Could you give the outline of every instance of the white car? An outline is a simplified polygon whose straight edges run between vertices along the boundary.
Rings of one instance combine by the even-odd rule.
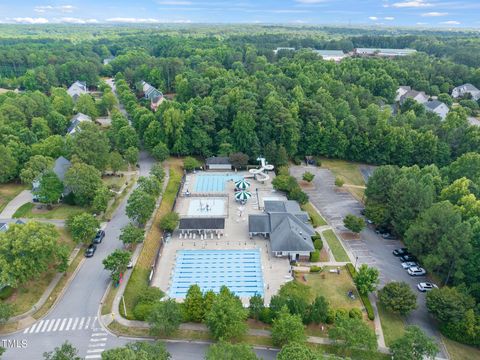
[[[412,276],[422,276],[426,274],[426,272],[423,268],[416,266],[415,266],[407,269],[408,274]]]
[[[418,267],[419,265],[415,262],[404,262],[400,265],[402,265],[403,269],[407,270],[408,269],[411,267]]]
[[[438,287],[438,286],[432,283],[428,282],[422,282],[417,285],[418,290],[422,292],[426,292],[431,290],[439,288]]]

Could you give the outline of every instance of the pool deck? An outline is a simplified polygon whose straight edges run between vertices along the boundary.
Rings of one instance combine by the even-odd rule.
[[[268,304],[272,296],[276,294],[281,286],[292,279],[290,272],[291,268],[288,259],[271,256],[270,240],[259,237],[249,238],[248,227],[248,215],[263,213],[258,208],[256,190],[257,188],[261,208],[263,204],[263,197],[285,199],[282,195],[274,191],[269,180],[263,184],[253,179],[249,179],[251,186],[252,198],[248,200],[241,217],[239,215],[240,204],[234,200],[234,186],[233,182],[227,182],[225,190],[229,198],[228,205],[228,216],[225,223],[225,228],[223,236],[201,240],[198,233],[195,239],[179,238],[180,232],[175,232],[171,241],[164,245],[160,260],[157,265],[157,270],[152,280],[152,285],[158,287],[168,294],[171,283],[171,279],[176,261],[176,251],[181,250],[232,250],[261,249],[261,261],[264,284],[264,301]],[[248,306],[249,298],[241,298],[244,305]],[[177,206],[182,202],[178,201]]]

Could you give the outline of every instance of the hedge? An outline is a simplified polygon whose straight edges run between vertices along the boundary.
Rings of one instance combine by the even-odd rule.
[[[366,295],[359,293],[359,295],[365,307],[367,314],[368,318],[373,321],[375,317],[373,307],[368,297],[368,295]],[[357,272],[355,268],[352,263],[347,263],[346,266],[352,278],[354,278]]]
[[[319,272],[323,269],[320,267],[315,265],[311,265],[313,266],[310,266],[310,272],[313,273]]]

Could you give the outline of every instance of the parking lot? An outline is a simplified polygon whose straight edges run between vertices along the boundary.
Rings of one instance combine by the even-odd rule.
[[[428,314],[425,304],[425,294],[418,291],[416,286],[420,282],[428,281],[426,276],[410,277],[406,270],[402,269],[401,261],[391,253],[394,249],[404,247],[399,240],[386,240],[376,233],[372,227],[367,227],[361,234],[360,239],[352,240],[342,240],[343,244],[352,256],[352,261],[358,265],[365,264],[378,268],[380,272],[380,288],[390,281],[403,281],[411,285],[417,295],[418,308],[408,316],[407,323],[420,326],[427,334],[439,338],[439,333],[434,324],[434,319]],[[305,190],[309,196],[310,200],[320,211],[330,225],[339,233],[347,230],[343,224],[343,218],[348,214],[353,214],[359,217],[364,206],[345,190],[339,190],[334,184],[335,176],[327,169],[310,166],[292,166],[289,172],[298,179],[301,179],[303,174],[307,170],[315,175],[312,187]],[[441,352],[438,357],[445,357]]]

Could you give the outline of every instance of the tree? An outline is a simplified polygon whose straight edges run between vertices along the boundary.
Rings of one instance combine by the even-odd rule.
[[[156,200],[154,196],[147,193],[140,189],[135,189],[131,194],[127,202],[126,211],[127,216],[131,219],[138,222],[140,224],[145,224],[151,216],[155,208]]]
[[[319,355],[316,355],[313,350],[312,350],[304,344],[300,343],[292,342],[287,344],[282,347],[280,352],[278,353],[277,360],[320,360],[323,358]]]
[[[474,300],[469,296],[459,291],[457,288],[444,287],[439,289],[434,289],[427,294],[426,301],[426,305],[428,310],[436,319],[445,324],[458,322],[463,320],[465,313],[470,309],[474,307]]]
[[[226,342],[222,341],[211,345],[208,349],[204,360],[220,360],[218,359],[227,360],[255,360],[259,359],[256,355],[253,350],[249,345],[240,343],[238,344],[233,344]]]
[[[137,163],[139,155],[139,151],[138,148],[134,147],[129,147],[125,152],[124,156],[126,161],[131,165],[133,165]]]
[[[162,230],[172,232],[177,228],[179,221],[179,217],[178,213],[174,212],[170,212],[163,216],[161,220],[159,225]]]
[[[304,172],[302,177],[304,181],[306,181],[310,183],[311,182],[312,182],[315,176],[315,175],[310,172],[306,171],[307,172]]]
[[[0,283],[8,284],[14,288],[30,280],[35,279],[44,274],[47,270],[52,268],[62,272],[66,270],[68,262],[69,248],[59,242],[60,237],[58,232],[52,224],[31,221],[24,224],[10,224],[6,232],[0,232]]]
[[[197,284],[194,284],[189,287],[185,298],[184,305],[185,317],[187,321],[198,322],[202,322],[204,315],[204,306],[203,295],[200,288]]]
[[[264,303],[264,299],[258,294],[253,295],[255,296],[250,297],[249,304],[249,316],[253,319],[257,320],[258,321],[260,317],[260,315],[265,307]]]
[[[106,186],[100,186],[96,191],[92,203],[92,210],[96,213],[101,213],[106,211],[108,206],[108,203],[113,194],[112,193]]]
[[[245,322],[247,316],[247,312],[244,308],[239,298],[234,295],[224,286],[222,286],[220,293],[215,297],[210,310],[206,315],[205,323],[214,339],[221,340],[227,340],[242,336],[247,330]]]
[[[186,157],[183,162],[184,166],[184,169],[187,171],[191,171],[195,169],[200,167],[200,164],[195,158],[191,157]]]
[[[367,350],[377,350],[377,341],[375,333],[362,319],[343,317],[337,320],[334,327],[330,328],[328,335],[333,340],[340,346],[346,349],[357,348],[361,348]]]
[[[93,119],[94,119],[98,116],[98,112],[96,107],[95,102],[91,95],[87,94],[81,94],[77,100],[75,106],[77,112],[85,114],[89,116]]]
[[[151,314],[148,318],[148,322],[150,325],[150,332],[154,335],[158,336],[160,335],[167,336],[172,334],[178,329],[180,324],[182,320],[182,315],[180,305],[173,299],[169,299],[158,303],[153,306]]]
[[[404,335],[400,338],[396,340],[391,344],[390,348],[392,352],[392,359],[397,360],[406,360],[429,359],[434,359],[439,350],[438,346],[434,340],[428,336],[417,326],[407,326]]]
[[[116,151],[114,151],[110,153],[109,158],[109,163],[110,167],[114,174],[115,174],[122,168],[124,164],[124,160],[121,154]]]
[[[121,231],[119,238],[123,243],[124,245],[135,244],[142,242],[144,238],[144,230],[135,226],[134,224],[130,223],[129,224],[122,228]]]
[[[61,135],[65,134],[68,127],[69,122],[65,116],[58,112],[54,111],[45,116],[49,127],[53,134]]]
[[[138,184],[138,188],[139,188],[143,191],[156,197],[158,197],[161,193],[162,189],[162,185],[160,181],[154,176],[147,176],[149,177],[140,176],[137,182]]]
[[[304,326],[301,317],[298,315],[292,315],[285,305],[281,310],[277,317],[273,322],[272,331],[272,340],[274,345],[278,346],[282,346],[289,343],[296,342],[306,342],[306,336],[304,332]]]
[[[104,171],[110,159],[110,145],[105,132],[99,131],[99,127],[94,123],[85,121],[79,124],[80,130],[76,132],[72,140],[72,153],[78,156],[85,163],[93,166],[99,170]]]
[[[95,236],[100,225],[99,221],[92,215],[86,212],[70,217],[67,221],[66,225],[71,234],[73,239],[78,243],[82,242],[87,243],[91,241]]]
[[[55,351],[48,352],[44,352],[43,355],[44,360],[81,360],[82,358],[78,356],[78,351],[72,344],[67,341],[60,346],[61,347],[57,347],[53,350]]]
[[[38,189],[33,192],[37,195],[41,202],[45,203],[50,205],[56,202],[58,202],[61,197],[64,190],[64,186],[56,174],[51,170],[50,170],[43,173],[41,177],[40,182]]]
[[[0,325],[2,325],[8,322],[8,321],[13,314],[14,312],[14,305],[13,305],[9,303],[1,302],[0,305]]]
[[[31,184],[38,176],[44,172],[53,168],[54,162],[52,158],[40,155],[34,155],[29,159],[20,173],[20,177],[21,181],[25,184]]]
[[[321,296],[317,296],[314,301],[310,306],[310,320],[316,324],[325,323],[327,322],[328,314],[329,314],[330,306],[328,302],[325,297]]]
[[[345,227],[353,232],[358,234],[359,233],[365,228],[365,222],[363,219],[352,214],[348,214],[344,219],[344,223]]]
[[[379,273],[378,269],[369,266],[363,263],[354,277],[354,282],[360,294],[367,295],[375,290],[379,282]]]
[[[168,147],[162,142],[160,142],[152,148],[151,153],[153,157],[157,160],[161,162],[166,160],[169,157],[170,153]]]
[[[245,168],[248,164],[249,157],[246,154],[239,152],[235,153],[230,154],[229,159],[232,165],[235,169]]]
[[[388,310],[392,312],[398,313],[404,316],[411,312],[417,307],[416,298],[415,294],[407,283],[403,282],[391,282],[386,285],[379,291],[378,296],[380,303]]]
[[[162,182],[165,176],[165,171],[162,166],[161,164],[157,163],[153,165],[150,170],[150,175],[154,176],[161,182]]]
[[[124,250],[117,249],[105,258],[102,263],[103,263],[105,269],[110,271],[111,273],[112,280],[115,284],[119,282],[120,278],[120,275],[126,271],[128,263],[130,262],[131,256],[131,252]]]
[[[114,94],[110,91],[107,91],[103,93],[101,103],[103,108],[104,108],[109,111],[113,111],[112,110],[117,104],[117,100]]]
[[[170,360],[171,356],[168,352],[164,344],[160,342],[148,342],[139,342],[129,343],[124,346],[126,347],[120,347],[106,350],[102,354],[102,360]]]
[[[90,205],[97,191],[103,184],[101,179],[100,172],[95,167],[79,162],[75,162],[65,174],[64,183],[73,193],[75,197],[75,202],[81,205]]]
[[[17,170],[18,162],[12,154],[11,150],[3,145],[0,145],[0,158],[2,159],[0,162],[0,183],[5,183],[13,179],[17,174]]]

